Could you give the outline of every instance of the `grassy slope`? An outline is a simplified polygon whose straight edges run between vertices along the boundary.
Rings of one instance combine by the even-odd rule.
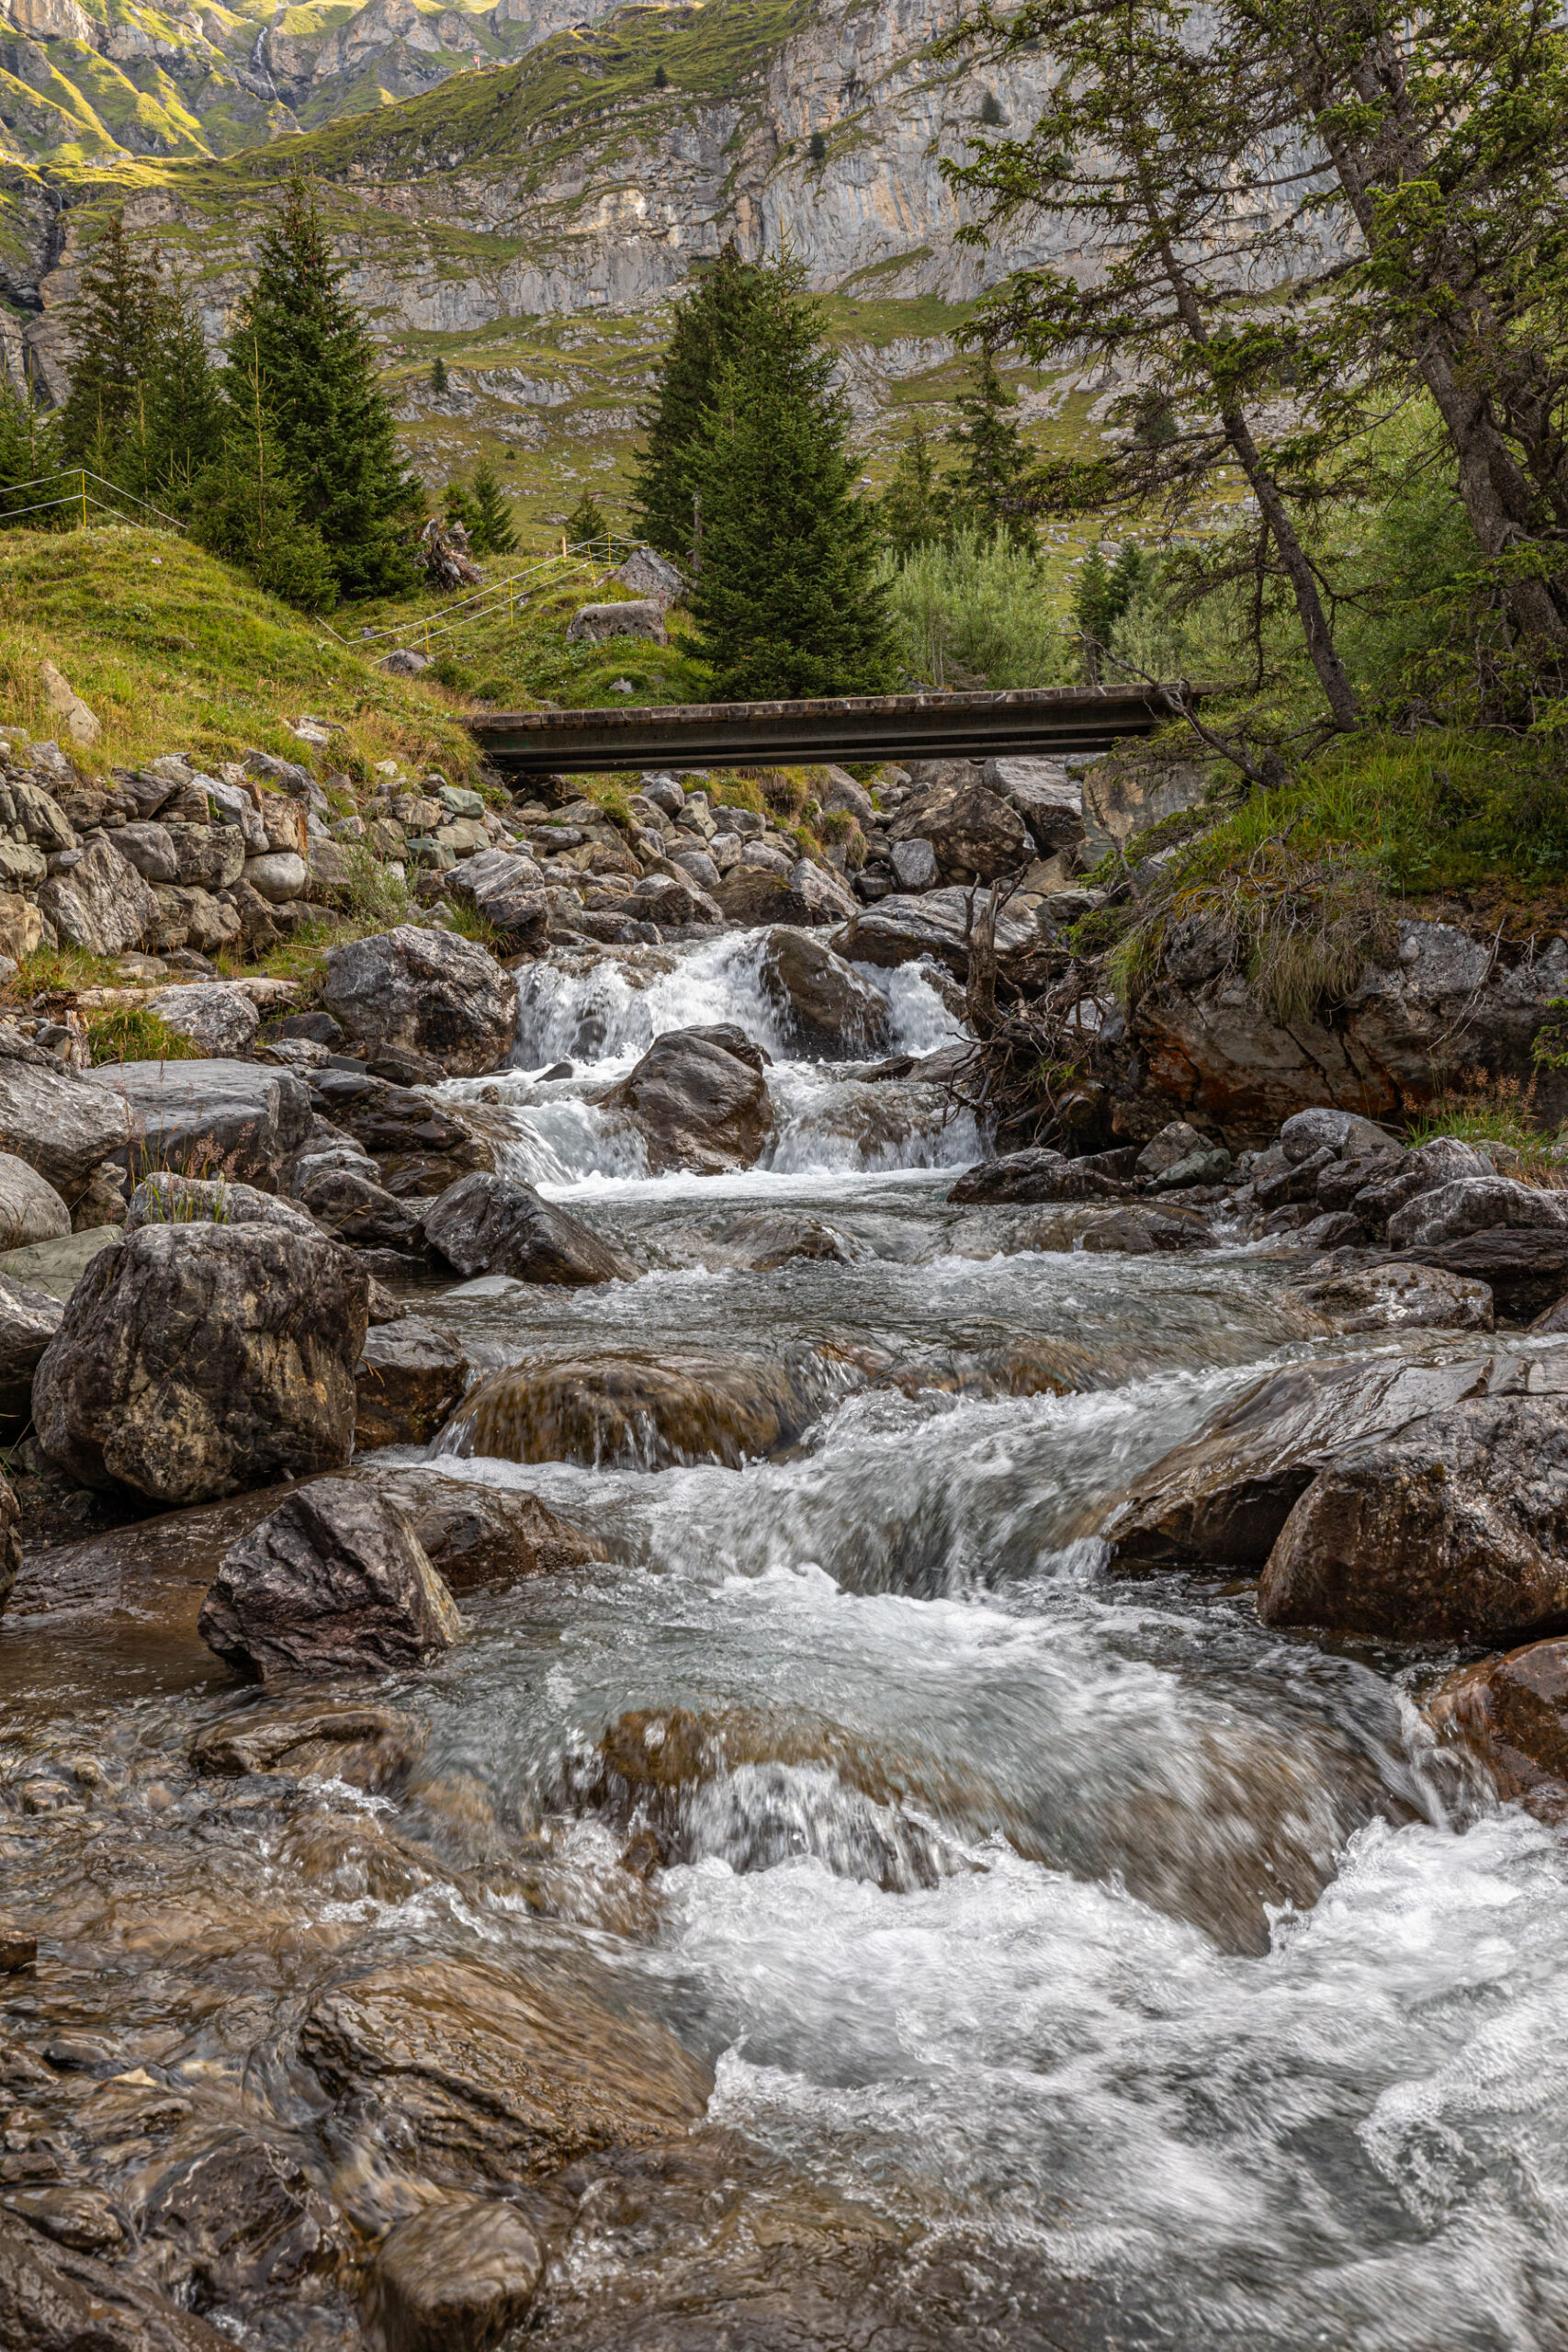
[[[349,769],[393,755],[410,766],[435,764],[455,779],[473,766],[472,747],[440,691],[383,675],[365,658],[173,533],[111,526],[55,534],[0,533],[0,714],[39,738],[59,732],[38,673],[42,658],[51,658],[101,719],[104,739],[82,763],[96,771],[177,750],[209,760],[234,757],[252,745],[298,759],[301,750],[289,724],[306,715],[345,729],[333,764]]]

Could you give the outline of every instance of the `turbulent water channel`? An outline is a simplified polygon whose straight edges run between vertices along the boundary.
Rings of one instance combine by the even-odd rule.
[[[382,1693],[428,1732],[412,1774],[385,1794],[331,1780],[196,1774],[192,1738],[254,1705],[195,1639],[195,1589],[143,1534],[149,1573],[6,1621],[0,1854],[10,1908],[40,1934],[38,1979],[0,1979],[0,2032],[17,2049],[78,2048],[70,2112],[13,2086],[6,2195],[28,2189],[39,2136],[148,2244],[147,2274],[189,2300],[191,2277],[148,2222],[172,2154],[198,2133],[259,2132],[368,2240],[407,2204],[395,2129],[358,2130],[299,2056],[300,2021],[322,1988],[410,1956],[583,1972],[714,2070],[706,2117],[656,2160],[615,2159],[526,2194],[554,2252],[526,2339],[670,2352],[716,2346],[1548,2347],[1568,2343],[1568,1840],[1467,1786],[1425,1736],[1415,1700],[1444,1660],[1265,1631],[1246,1584],[1111,1574],[1097,1530],[1123,1487],[1269,1365],[1337,1347],[1292,1319],[1279,1256],[1242,1246],[1157,1259],[1036,1248],[1032,1211],[956,1209],[947,1187],[980,1147],[932,1089],[790,1058],[741,940],[654,962],[555,959],[529,972],[514,1069],[452,1088],[505,1123],[510,1163],[647,1268],[635,1281],[569,1292],[488,1278],[419,1297],[482,1369],[616,1357],[719,1372],[784,1401],[780,1442],[727,1462],[635,1419],[572,1459],[502,1461],[475,1451],[459,1419],[430,1460],[454,1484],[523,1488],[601,1540],[608,1558],[462,1593],[467,1637],[444,1664]],[[776,1138],[759,1169],[728,1178],[656,1177],[591,1099],[663,1029],[732,1019],[771,1051]],[[327,2266],[316,2284],[208,2286],[207,2315],[238,2344],[334,2352],[367,2342],[355,2295]],[[955,1033],[937,990],[913,968],[884,976],[897,1049],[927,1051]],[[606,1773],[605,1736],[650,1758],[681,1742],[705,1760],[680,1786]]]

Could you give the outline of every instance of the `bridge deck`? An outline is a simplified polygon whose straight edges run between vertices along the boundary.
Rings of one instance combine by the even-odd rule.
[[[1116,686],[772,702],[495,713],[469,719],[469,729],[494,767],[517,775],[879,759],[1058,754],[1103,751],[1122,737],[1150,734],[1176,715],[1175,688]]]

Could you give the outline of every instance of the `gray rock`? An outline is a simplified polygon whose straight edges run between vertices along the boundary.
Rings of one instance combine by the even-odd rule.
[[[1421,1193],[1388,1217],[1387,1235],[1391,1248],[1429,1247],[1493,1228],[1558,1231],[1568,1230],[1568,1194],[1528,1186],[1507,1178],[1490,1173],[1459,1178]]]
[[[664,772],[645,772],[639,778],[638,789],[641,797],[649,801],[664,815],[672,818],[678,816],[684,805],[685,797],[680,782],[673,776]]]
[[[877,820],[877,813],[870,793],[842,768],[830,764],[825,771],[826,783],[818,797],[820,806],[825,812],[840,810],[853,815],[863,829],[870,829]]]
[[[161,990],[148,1001],[148,1010],[200,1047],[207,1059],[224,1059],[243,1056],[254,1043],[260,1018],[255,1004],[245,991],[223,983],[197,983]]]
[[[1175,1121],[1164,1127],[1141,1150],[1134,1164],[1136,1174],[1148,1179],[1159,1177],[1196,1153],[1209,1149],[1211,1139],[1183,1121]]]
[[[199,1180],[157,1170],[141,1181],[132,1195],[127,1212],[125,1229],[128,1233],[145,1227],[197,1224],[231,1226],[259,1223],[271,1224],[306,1238],[321,1238],[321,1227],[306,1211],[278,1195],[225,1179]]]
[[[96,1167],[127,1141],[127,1115],[123,1106],[89,1078],[66,1069],[53,1057],[29,1046],[25,1053],[12,1051],[9,1037],[0,1037],[0,1148],[28,1164],[70,1203],[77,1198]]]
[[[1433,1411],[1444,1410],[1486,1385],[1487,1360],[1429,1366],[1361,1358],[1329,1364],[1300,1364],[1267,1377],[1221,1415],[1208,1431],[1175,1449],[1140,1480],[1108,1518],[1103,1530],[1119,1569],[1160,1566],[1261,1568],[1323,1455],[1372,1435],[1385,1435]]]
[[[451,897],[469,902],[492,924],[513,939],[542,938],[547,922],[548,906],[544,892],[544,874],[534,859],[495,848],[480,851],[459,863],[446,884]]]
[[[930,840],[919,835],[893,842],[889,851],[889,860],[899,888],[905,891],[919,892],[936,888],[939,876],[935,852]]]
[[[354,1424],[354,1374],[367,1329],[368,1279],[349,1252],[327,1241],[258,1224],[145,1226],[95,1260],[71,1295],[61,1326],[39,1366],[33,1391],[33,1419],[42,1448],[82,1484],[101,1487],[122,1484],[173,1508],[341,1465],[349,1457]]]
[[[754,1165],[773,1131],[772,1107],[763,1070],[766,1057],[737,1027],[721,1023],[711,1028],[670,1032],[658,1039],[626,1078],[602,1098],[604,1108],[623,1113],[641,1131],[653,1173],[682,1168],[705,1174]]]
[[[881,1051],[886,1046],[888,1020],[887,1000],[815,933],[778,926],[766,933],[757,964],[761,989],[775,1008],[782,1026],[796,1048],[809,1055],[852,1058]]]
[[[1568,1227],[1555,1226],[1522,1227],[1501,1226],[1488,1227],[1440,1242],[1415,1246],[1405,1253],[1406,1262],[1420,1262],[1461,1278],[1483,1283],[1491,1286],[1498,1310],[1511,1320],[1529,1320],[1562,1292],[1568,1282]]]
[[[272,1192],[279,1189],[285,1167],[309,1136],[310,1118],[310,1092],[301,1078],[273,1066],[220,1058],[104,1065],[90,1075],[95,1088],[121,1101],[120,1155],[134,1180],[153,1168],[197,1175],[220,1167],[226,1175]]]
[[[1309,1624],[1398,1640],[1509,1645],[1557,1630],[1568,1617],[1568,1396],[1551,1392],[1475,1396],[1318,1458],[1267,1560],[1258,1589],[1258,1616],[1266,1624]]]
[[[102,1251],[120,1247],[123,1233],[117,1226],[103,1226],[72,1233],[54,1240],[38,1243],[6,1254],[0,1261],[0,1275],[63,1301],[70,1295],[85,1270]]]
[[[58,874],[41,885],[38,894],[39,907],[62,938],[91,955],[118,956],[153,937],[161,910],[152,888],[106,836],[90,842],[68,872]]]
[[[262,899],[274,905],[286,904],[304,895],[310,875],[304,858],[294,851],[267,851],[246,858],[243,877]]]
[[[327,1478],[308,1485],[231,1546],[201,1607],[197,1628],[207,1645],[242,1673],[268,1681],[301,1674],[322,1677],[403,1668],[435,1657],[460,1637],[461,1624],[456,1606],[400,1510],[356,1481]]]
[[[661,645],[669,642],[660,602],[651,598],[613,603],[591,603],[581,606],[569,625],[567,634],[570,642],[602,642],[621,636],[643,639]]]
[[[1428,1328],[1489,1331],[1494,1328],[1494,1300],[1489,1285],[1418,1264],[1382,1264],[1358,1270],[1348,1269],[1291,1286],[1290,1295],[1345,1332]]]
[[[451,2195],[398,2223],[382,2243],[376,2256],[369,2298],[387,2344],[397,2352],[480,2352],[495,2344],[524,2316],[533,2301],[544,2270],[544,2253],[517,2207],[494,2198]]]
[[[931,955],[959,978],[967,977],[971,920],[982,910],[982,896],[954,886],[916,896],[890,894],[870,909],[858,909],[854,921],[831,944],[846,958],[887,969]],[[999,961],[1033,949],[1039,943],[1038,930],[1032,917],[1004,907],[997,919],[996,940]]]
[[[765,838],[752,838],[742,841],[739,864],[787,878],[797,861]]]
[[[508,1054],[517,1031],[517,993],[511,976],[483,946],[446,931],[402,925],[330,951],[321,1001],[348,1035],[366,1043],[400,1046],[431,1057],[457,1075],[475,1075],[494,1069]]]
[[[446,1190],[423,1214],[427,1241],[465,1277],[499,1272],[529,1282],[578,1287],[627,1277],[631,1270],[585,1223],[542,1199],[532,1187],[494,1174],[475,1172]]]
[[[200,824],[172,824],[167,828],[174,845],[179,886],[214,893],[229,888],[243,876],[246,861],[246,843],[238,827]]]
[[[395,1320],[370,1329],[356,1373],[355,1449],[359,1453],[384,1446],[426,1444],[435,1436],[463,1396],[468,1381],[469,1362],[450,1335],[419,1317],[405,1314]]]
[[[38,1363],[57,1329],[63,1313],[63,1302],[50,1293],[0,1274],[0,1418],[11,1421],[26,1419],[30,1412],[32,1381]]]
[[[1196,1185],[1221,1182],[1230,1174],[1233,1164],[1231,1154],[1223,1147],[1205,1143],[1165,1169],[1149,1182],[1149,1190],[1156,1193],[1170,1193]],[[1356,1227],[1356,1220],[1352,1217],[1347,1219],[1348,1227]],[[1320,1238],[1317,1246],[1332,1246],[1324,1238]]]
[[[1019,872],[1030,863],[1034,847],[1031,833],[1015,809],[980,783],[955,782],[938,786],[908,801],[887,830],[893,845],[918,837],[930,840],[943,883],[990,881]]]
[[[719,888],[720,873],[715,860],[705,850],[689,849],[672,849],[670,854],[670,863],[692,879],[701,890],[711,896]]]
[[[1338,1159],[1349,1159],[1370,1156],[1396,1154],[1400,1148],[1393,1138],[1373,1123],[1351,1112],[1328,1106],[1311,1106],[1283,1122],[1278,1140],[1288,1162],[1301,1162],[1326,1146]]]
[[[148,820],[134,820],[115,829],[114,846],[148,882],[172,884],[179,879],[178,865],[174,840],[165,826]]]
[[[368,1161],[361,1168],[341,1165],[321,1166],[313,1162],[298,1170],[299,1195],[319,1227],[352,1247],[405,1250],[419,1248],[423,1229],[419,1211],[374,1180]]]
[[[626,913],[633,920],[654,922],[660,929],[686,928],[694,924],[722,923],[726,910],[690,875],[648,875],[632,888],[625,902]]]
[[[60,1238],[71,1231],[71,1212],[58,1192],[26,1160],[7,1152],[0,1152],[0,1252],[8,1252],[39,1242]]]
[[[1391,1167],[1382,1162],[1370,1182],[1356,1193],[1351,1203],[1364,1225],[1376,1233],[1383,1232],[1390,1218],[1415,1198],[1465,1177],[1491,1178],[1495,1172],[1491,1161],[1473,1146],[1450,1137],[1438,1137],[1402,1154]]]
[[[1133,1192],[1127,1176],[1084,1159],[1075,1160],[1048,1148],[1030,1148],[968,1170],[952,1187],[948,1198],[957,1205],[1032,1204],[1124,1197]]]
[[[1076,851],[1085,839],[1082,778],[1069,776],[1062,763],[1046,758],[1004,757],[986,760],[982,771],[984,784],[1018,812],[1043,856]]]

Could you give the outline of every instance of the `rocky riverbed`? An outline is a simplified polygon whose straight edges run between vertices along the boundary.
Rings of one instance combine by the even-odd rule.
[[[507,910],[507,956],[425,919],[340,944],[308,1009],[200,979],[179,994],[247,1004],[194,1060],[80,1069],[69,1023],[0,1023],[0,1123],[12,1246],[0,1278],[0,1388],[15,1480],[0,1493],[0,2345],[8,2352],[439,2352],[527,2341],[567,2347],[1192,2346],[1548,2346],[1568,2279],[1556,2020],[1568,1985],[1568,1216],[1552,1170],[1444,1138],[1412,1148],[1396,1109],[1295,1101],[1282,1123],[1144,1092],[1137,1134],[1089,1153],[995,1152],[955,1095],[968,940],[938,855],[974,856],[981,777],[910,780],[924,831],[878,809],[888,871],[910,842],[932,861],[925,893],[861,887],[830,922],[813,918],[853,876],[724,850],[707,798],[682,791],[610,899],[683,894],[682,920],[592,901],[595,842],[539,839],[566,808],[508,817],[424,872]],[[1038,876],[1015,956],[1049,953],[1056,873]]]

